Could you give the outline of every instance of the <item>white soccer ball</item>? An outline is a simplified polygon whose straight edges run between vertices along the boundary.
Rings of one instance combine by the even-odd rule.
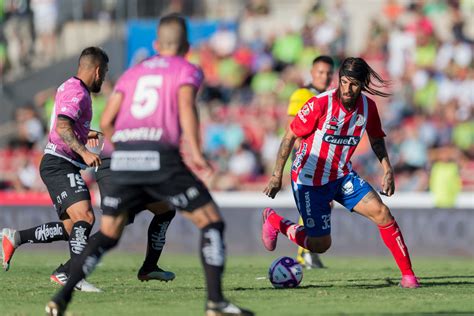
[[[269,279],[272,284],[275,288],[293,288],[297,286],[301,283],[303,276],[303,268],[297,261],[292,258],[284,256],[274,260],[269,269]]]

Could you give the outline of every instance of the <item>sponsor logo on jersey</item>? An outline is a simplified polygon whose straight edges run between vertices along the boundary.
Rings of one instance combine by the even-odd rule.
[[[143,66],[149,68],[165,68],[169,67],[169,63],[166,60],[162,59],[151,59],[143,62]]]
[[[297,170],[301,165],[303,159],[307,151],[307,144],[305,143],[303,143],[303,147],[300,153],[298,153],[293,163],[292,169],[295,170]]]
[[[117,131],[113,134],[112,138],[112,142],[118,142],[139,141],[158,141],[162,138],[163,131],[161,128],[157,128],[141,127],[142,128],[125,129]]]
[[[303,114],[301,110],[299,113],[298,111],[298,116],[303,123],[307,123],[307,120]]]
[[[298,113],[298,116],[303,123],[306,123],[307,121],[306,116],[308,116],[313,109],[314,107],[314,101],[310,101],[312,102],[307,102],[303,107]]]
[[[160,157],[159,152],[155,151],[116,151],[112,153],[110,169],[114,171],[156,171],[160,169]]]
[[[346,136],[334,135],[326,134],[323,136],[323,140],[328,143],[337,145],[356,146],[357,146],[360,140],[360,136]]]

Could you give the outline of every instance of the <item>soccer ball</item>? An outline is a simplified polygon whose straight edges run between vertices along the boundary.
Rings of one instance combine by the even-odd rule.
[[[284,256],[274,260],[269,269],[269,279],[272,284],[276,288],[293,288],[299,285],[302,280],[303,276],[303,270],[301,265],[296,261],[292,258]]]

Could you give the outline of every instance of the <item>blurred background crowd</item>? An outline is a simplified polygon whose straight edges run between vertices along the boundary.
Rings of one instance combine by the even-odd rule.
[[[292,92],[310,81],[310,67],[313,59],[322,54],[333,56],[336,65],[332,87],[337,87],[337,68],[346,56],[362,56],[377,72],[392,83],[389,98],[375,98],[387,137],[387,144],[399,191],[430,191],[437,194],[439,206],[452,204],[458,191],[474,191],[474,0],[440,0],[410,1],[396,0],[294,1],[272,0],[227,1],[207,0],[197,1],[175,0],[162,1],[78,0],[0,0],[0,85],[6,87],[56,63],[68,55],[78,54],[85,45],[80,39],[75,39],[76,49],[66,44],[74,26],[91,30],[112,30],[108,34],[123,39],[123,32],[117,32],[128,20],[147,17],[155,19],[164,13],[181,12],[193,19],[233,20],[236,27],[220,27],[204,41],[194,46],[188,56],[189,60],[201,66],[205,75],[205,82],[199,96],[204,151],[215,164],[216,174],[206,182],[215,190],[261,190],[272,169],[281,138],[287,124],[287,104]],[[3,140],[0,150],[0,186],[1,190],[36,191],[45,190],[38,173],[38,166],[45,143],[55,89],[65,78],[57,78],[57,85],[35,92],[28,102],[15,105],[14,114],[0,126],[0,136]],[[376,187],[381,181],[381,168],[366,139],[360,145],[353,159],[354,168]],[[111,73],[101,92],[93,97],[94,117],[91,127],[97,129],[101,113],[119,73]],[[114,51],[109,51],[110,58],[114,59]],[[135,56],[132,63],[141,60]]]

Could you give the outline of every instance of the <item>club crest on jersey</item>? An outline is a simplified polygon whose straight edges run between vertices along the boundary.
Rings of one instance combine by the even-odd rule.
[[[365,121],[365,119],[363,115],[362,114],[358,114],[357,117],[355,124],[356,126],[360,126],[364,125]]]
[[[323,140],[328,143],[337,145],[356,146],[357,146],[360,140],[360,136],[346,136],[336,135],[326,134],[323,136]]]

